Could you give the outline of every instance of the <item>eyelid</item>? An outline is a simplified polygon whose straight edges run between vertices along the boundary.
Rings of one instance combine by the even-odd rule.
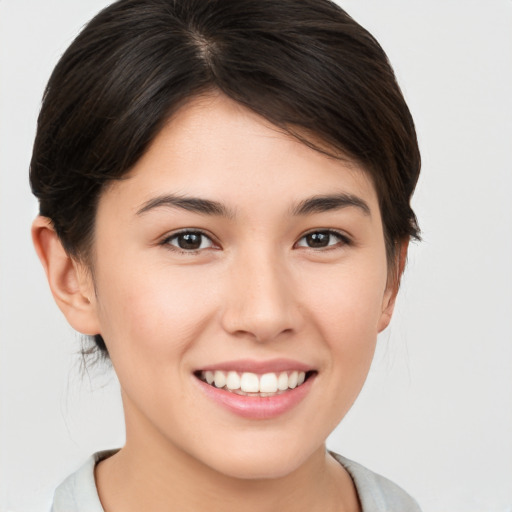
[[[341,246],[352,245],[352,239],[345,233],[341,231],[335,229],[329,228],[316,228],[306,232],[301,235],[297,241],[294,246],[317,251],[323,251],[337,248],[341,245]],[[316,248],[305,245],[299,245],[299,242],[309,235],[310,235],[316,233],[326,233],[333,236],[337,237],[340,241],[339,243],[328,245],[324,247],[320,247]]]
[[[218,249],[219,245],[214,236],[203,229],[199,228],[183,228],[172,232],[168,233],[161,238],[158,244],[178,253],[189,254],[195,254],[208,249]],[[206,238],[210,241],[212,245],[206,248],[192,249],[187,250],[171,244],[170,241],[176,238],[180,235],[189,233],[195,233],[200,235]]]

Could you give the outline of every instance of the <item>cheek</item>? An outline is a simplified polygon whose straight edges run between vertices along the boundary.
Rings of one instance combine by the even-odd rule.
[[[102,332],[114,363],[123,364],[132,362],[135,358],[140,361],[144,360],[152,362],[152,368],[178,361],[175,357],[185,351],[194,341],[204,325],[213,313],[212,302],[214,298],[205,285],[200,273],[184,272],[171,272],[165,268],[158,269],[141,266],[147,270],[141,273],[108,272],[108,287],[98,289],[98,295]],[[130,275],[129,280],[124,275]]]
[[[384,296],[386,285],[386,268],[377,261],[374,265],[366,265],[360,269],[353,266],[349,268],[338,267],[325,272],[317,272],[310,280],[315,286],[303,286],[299,294],[307,302],[307,306],[319,320],[319,325],[332,335],[337,332],[341,335],[345,333],[351,333],[356,339],[359,332],[362,338],[377,333],[379,321],[382,313]]]
[[[307,303],[304,308],[310,311],[312,322],[320,333],[326,349],[329,353],[329,370],[336,378],[332,381],[344,391],[336,391],[335,395],[339,397],[341,402],[351,403],[361,388],[368,372],[374,353],[382,310],[383,300],[386,283],[386,267],[376,263],[374,272],[365,265],[365,271],[358,272],[354,267],[346,271],[341,268],[329,275],[316,275],[314,280],[316,287],[305,287],[300,293]]]

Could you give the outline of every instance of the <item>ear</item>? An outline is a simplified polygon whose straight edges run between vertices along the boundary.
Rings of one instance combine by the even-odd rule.
[[[378,333],[382,332],[389,324],[391,320],[395,305],[396,299],[400,285],[402,275],[404,270],[407,257],[407,253],[409,244],[409,238],[400,242],[396,262],[389,274],[386,288],[383,299],[382,310],[378,325]]]
[[[52,224],[51,220],[45,217],[37,216],[32,225],[32,237],[36,252],[43,266],[55,301],[71,326],[76,330],[84,334],[90,335],[99,334],[99,324],[96,312],[96,300],[93,281],[89,269],[83,264],[70,257],[64,248]]]

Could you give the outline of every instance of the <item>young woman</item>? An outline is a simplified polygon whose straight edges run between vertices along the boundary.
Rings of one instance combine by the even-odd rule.
[[[31,164],[31,186],[40,203],[40,214],[33,224],[33,239],[56,301],[73,328],[92,337],[97,351],[111,360],[121,385],[126,425],[126,445],[119,450],[98,453],[56,490],[53,511],[113,512],[185,510],[190,511],[418,511],[415,501],[393,483],[336,454],[326,452],[325,440],[356,399],[369,370],[377,335],[390,321],[410,238],[419,236],[410,201],[421,166],[413,122],[385,55],[373,37],[329,0],[121,0],[106,8],[88,24],[59,61],[45,92]]]

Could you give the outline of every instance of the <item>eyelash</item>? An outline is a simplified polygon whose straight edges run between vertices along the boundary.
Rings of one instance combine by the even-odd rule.
[[[349,237],[339,231],[327,229],[316,229],[303,235],[297,242],[294,246],[305,247],[306,249],[317,250],[332,250],[338,248],[341,246],[351,245],[351,241]],[[329,244],[325,246],[321,247],[312,247],[305,245],[298,245],[301,241],[312,235],[325,235],[329,236],[329,242],[332,237],[338,238],[338,242],[334,244]]]
[[[213,249],[218,248],[212,238],[201,230],[189,229],[185,229],[169,236],[162,240],[161,245],[166,246],[171,250],[184,254],[192,255],[196,254],[205,249]],[[350,245],[351,241],[348,237],[339,231],[327,229],[317,229],[303,234],[294,245],[294,247],[302,247],[313,250],[332,250],[342,246]],[[308,237],[314,235],[327,235],[330,241],[332,237],[338,238],[338,243],[330,244],[320,247],[313,247],[306,245],[301,245],[300,242]],[[185,236],[196,235],[202,238],[199,248],[193,249],[186,249],[173,244],[171,242],[179,239],[180,236]],[[208,247],[201,247],[205,239],[209,240],[210,244]]]
[[[213,238],[202,231],[197,229],[186,229],[181,231],[174,233],[162,240],[161,245],[169,248],[169,249],[183,254],[192,255],[196,254],[203,250],[208,249],[216,248],[215,243],[212,239]],[[176,245],[172,244],[171,241],[178,240],[180,236],[184,236],[186,235],[199,235],[202,239],[199,248],[193,249],[185,249]],[[209,240],[211,244],[209,247],[201,247],[205,239]]]

